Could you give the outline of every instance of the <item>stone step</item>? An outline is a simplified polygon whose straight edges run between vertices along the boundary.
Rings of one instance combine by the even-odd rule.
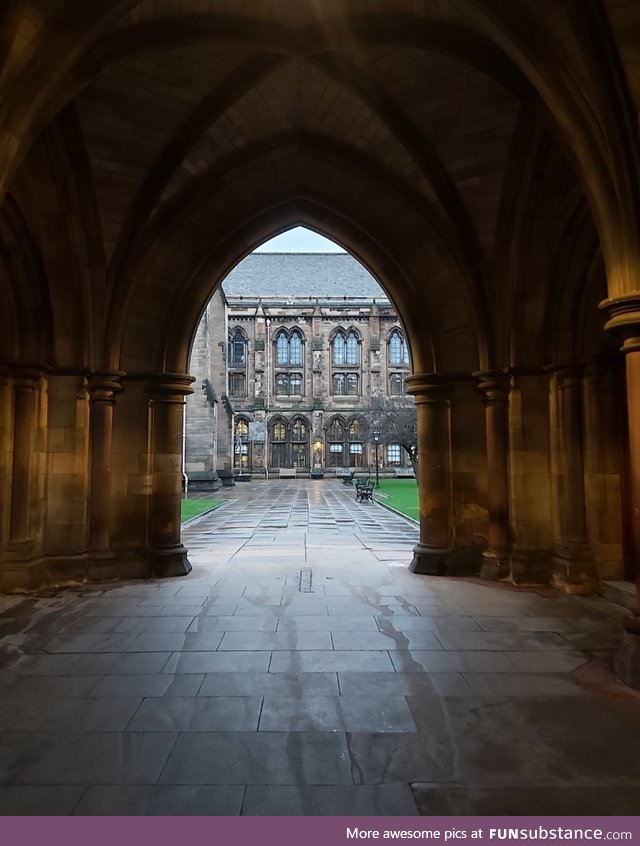
[[[615,604],[631,610],[635,607],[635,585],[629,581],[605,581],[601,583],[601,592],[603,597],[609,601]]]

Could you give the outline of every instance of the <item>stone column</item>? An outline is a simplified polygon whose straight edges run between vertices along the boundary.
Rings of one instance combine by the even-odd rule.
[[[596,591],[598,582],[594,559],[588,542],[586,518],[583,419],[583,367],[573,365],[557,368],[556,375],[561,461],[561,517],[562,547],[556,551],[552,561],[552,585],[571,593],[588,594]]]
[[[625,639],[615,658],[616,671],[625,682],[633,687],[640,689],[640,292],[630,294],[606,300],[600,304],[608,318],[605,328],[618,334],[623,340],[622,351],[625,357],[629,436],[629,490],[631,530],[629,548],[625,553],[631,557],[631,571],[635,574],[636,590],[635,606],[625,624]]]
[[[488,547],[484,553],[480,574],[481,578],[489,580],[500,580],[510,577],[509,548],[508,456],[507,409],[509,390],[509,380],[505,374],[496,372],[479,372],[474,374],[478,380],[478,388],[484,397],[487,453],[488,513],[489,522]]]
[[[410,568],[414,573],[434,575],[446,575],[450,569],[453,538],[452,489],[449,422],[450,404],[446,394],[446,384],[442,377],[436,374],[421,374],[411,376],[406,379],[407,392],[415,397],[417,417],[418,464],[417,470],[420,502],[420,540],[414,549],[414,555]]]
[[[31,505],[31,481],[32,459],[34,448],[34,431],[36,419],[36,405],[41,375],[38,370],[25,367],[14,370],[14,439],[12,469],[11,504],[9,538],[9,547],[16,551],[28,552],[33,544],[30,535],[29,517]]]
[[[89,502],[89,553],[91,578],[97,580],[117,577],[117,567],[110,560],[115,558],[115,554],[111,549],[111,493],[113,415],[115,396],[122,388],[120,380],[124,374],[120,372],[99,371],[90,376],[88,387],[90,398],[90,475]]]
[[[193,377],[183,374],[160,374],[150,386],[152,445],[152,488],[150,526],[150,560],[152,573],[157,576],[174,576],[187,574],[191,569],[186,549],[181,542],[180,508],[182,483],[181,463],[182,459],[182,442],[183,410],[186,395],[190,394]]]

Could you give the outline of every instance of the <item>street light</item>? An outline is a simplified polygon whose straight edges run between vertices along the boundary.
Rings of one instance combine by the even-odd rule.
[[[375,445],[375,476],[376,474],[375,487],[378,488],[379,486],[379,464],[378,449],[380,436],[380,432],[376,429],[373,433],[373,437]]]

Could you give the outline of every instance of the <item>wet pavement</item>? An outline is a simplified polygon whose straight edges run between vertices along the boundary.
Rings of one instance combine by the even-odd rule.
[[[372,815],[473,814],[635,814],[640,806],[640,759],[637,753],[640,697],[615,681],[607,666],[621,635],[615,607],[599,599],[579,600],[546,589],[523,591],[479,581],[415,576],[407,569],[418,535],[416,526],[373,503],[355,503],[355,492],[334,481],[276,480],[224,489],[225,505],[186,526],[182,535],[194,569],[188,577],[72,590],[35,598],[0,597],[0,814]]]

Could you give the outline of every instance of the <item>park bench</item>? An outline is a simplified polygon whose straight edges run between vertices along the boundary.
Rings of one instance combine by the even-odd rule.
[[[288,478],[296,478],[296,468],[279,468],[279,479]]]
[[[354,471],[342,476],[342,484],[346,486],[352,486],[354,481],[355,471]]]
[[[365,501],[373,501],[373,485],[368,483],[368,479],[366,482],[358,483],[356,481],[356,501],[364,502]]]

